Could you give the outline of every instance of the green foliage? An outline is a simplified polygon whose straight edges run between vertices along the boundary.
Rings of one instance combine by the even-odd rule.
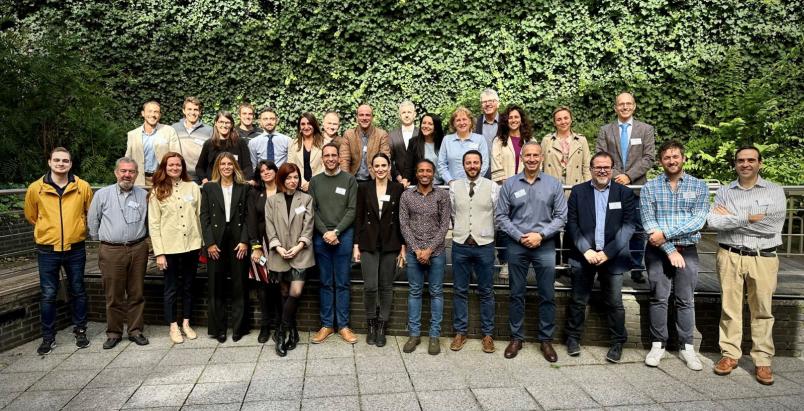
[[[25,35],[32,44],[52,31],[78,40],[67,47],[99,72],[98,83],[108,85],[123,109],[105,112],[130,129],[140,123],[140,103],[155,96],[163,102],[164,123],[176,122],[184,95],[196,95],[205,102],[207,122],[217,109],[231,109],[246,98],[258,106],[271,105],[278,109],[283,131],[290,131],[300,112],[334,109],[343,114],[345,126],[353,124],[355,107],[361,102],[372,103],[378,123],[387,128],[395,126],[397,103],[409,97],[421,112],[432,111],[446,117],[460,103],[478,113],[478,92],[487,87],[498,89],[503,104],[516,103],[526,107],[540,136],[552,130],[550,113],[557,104],[575,108],[575,129],[593,139],[599,126],[613,119],[613,96],[626,88],[637,95],[638,117],[656,126],[660,139],[707,140],[710,132],[693,125],[730,122],[739,115],[750,129],[764,123],[740,113],[752,78],[761,78],[764,68],[783,60],[788,50],[802,43],[802,8],[789,1],[682,0],[521,2],[406,0],[370,2],[323,0],[314,2],[294,0],[136,0],[70,0],[17,2],[6,31],[31,30]],[[785,110],[764,117],[781,121],[776,136],[783,140],[802,129],[781,117]],[[777,98],[777,108],[800,103],[801,71],[792,91]],[[702,171],[716,173],[701,156],[692,164]],[[111,157],[96,157],[98,164],[109,163]],[[697,150],[716,153],[702,143]],[[126,134],[119,131],[114,138],[121,142]]]

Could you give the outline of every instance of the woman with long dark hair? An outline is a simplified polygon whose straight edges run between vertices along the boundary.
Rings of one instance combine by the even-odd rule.
[[[226,111],[219,111],[216,115],[213,124],[213,132],[211,137],[205,141],[202,147],[196,167],[196,177],[204,184],[209,181],[214,170],[213,166],[217,159],[220,153],[225,152],[231,153],[235,161],[244,174],[244,178],[251,179],[252,167],[247,141],[239,137],[239,133],[233,130],[234,122],[232,114]]]
[[[292,163],[286,163],[281,166],[277,174],[277,184],[281,193],[268,198],[265,208],[265,224],[269,250],[268,269],[280,279],[282,291],[285,301],[283,307],[281,324],[275,335],[275,350],[278,355],[284,357],[289,350],[295,349],[299,341],[299,336],[296,321],[296,314],[305,279],[305,269],[316,265],[312,248],[313,228],[314,227],[312,197],[298,189],[301,178],[301,172],[298,166]]]
[[[299,118],[297,122],[297,129],[296,142],[288,147],[288,158],[287,162],[297,165],[301,171],[300,189],[306,193],[309,188],[309,183],[313,176],[320,173],[324,170],[321,156],[324,143],[324,138],[320,130],[319,124],[315,116],[309,112],[305,112]]]
[[[202,199],[199,187],[190,180],[185,161],[181,154],[168,151],[162,159],[152,179],[153,185],[148,197],[149,232],[156,259],[157,268],[164,272],[164,317],[170,327],[169,334],[172,342],[178,344],[183,342],[184,338],[195,339],[197,335],[190,325],[193,305],[192,285],[196,274],[198,262],[198,252],[202,245],[202,237],[200,225],[200,215]],[[176,299],[179,277],[181,277],[182,307],[182,324],[179,328],[176,313]]]
[[[236,342],[248,331],[244,322],[246,295],[244,280],[247,275],[248,231],[246,225],[248,210],[247,204],[248,188],[238,164],[232,153],[222,152],[215,161],[210,180],[202,188],[201,223],[204,241],[208,255],[208,277],[209,293],[208,314],[208,334],[222,343],[226,341],[227,324],[226,295],[226,276],[230,277],[231,313],[233,324],[232,340]]]
[[[441,118],[436,115],[429,113],[425,113],[420,120],[419,134],[410,140],[406,152],[406,168],[403,175],[408,179],[411,186],[417,185],[415,165],[419,163],[422,159],[428,159],[434,163],[437,163],[438,155],[444,136],[444,131]],[[443,180],[435,173],[433,184],[438,185],[444,184]]]
[[[509,105],[499,118],[497,135],[493,141],[491,151],[491,180],[501,184],[508,178],[521,172],[523,168],[520,152],[522,146],[533,138],[532,124],[524,110],[520,107],[515,105]]]

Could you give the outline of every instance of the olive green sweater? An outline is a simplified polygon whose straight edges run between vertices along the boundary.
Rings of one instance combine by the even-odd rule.
[[[349,173],[340,171],[336,174],[331,176],[325,172],[315,175],[310,182],[309,194],[313,197],[314,205],[314,218],[316,230],[321,234],[334,229],[343,232],[352,226],[355,218],[356,210],[356,200],[358,185],[354,176]]]

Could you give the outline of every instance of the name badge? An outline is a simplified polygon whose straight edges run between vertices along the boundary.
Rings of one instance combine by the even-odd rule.
[[[304,206],[300,206],[295,209],[295,212],[297,215],[302,214],[306,211],[306,208]]]
[[[630,141],[630,145],[641,145],[642,143],[642,139],[640,138],[632,138]]]
[[[622,207],[621,202],[611,202],[613,203],[609,203],[609,209],[615,210],[616,209],[621,209]]]
[[[239,161],[239,155],[235,154],[232,154],[235,159],[235,161]]]
[[[365,153],[367,152],[367,146],[363,146],[362,150],[364,154]]]
[[[526,195],[526,193],[524,189],[520,189],[514,193],[515,198],[520,198]]]
[[[694,192],[684,192],[683,195],[683,199],[695,199],[696,197],[696,193]]]
[[[770,201],[769,199],[760,199],[756,201],[759,206],[769,206],[771,202]]]
[[[187,202],[192,202],[193,200],[193,196],[191,195],[185,195],[183,198],[184,201]]]
[[[127,204],[129,208],[137,209],[139,208],[139,204],[133,201],[129,201]]]
[[[335,191],[335,193],[341,195],[345,195],[346,193],[346,189],[342,187],[337,187]]]
[[[192,140],[198,145],[202,147],[205,141],[204,139],[196,138]]]
[[[391,201],[390,197],[391,196],[387,194],[380,197],[380,201],[386,202],[390,202]]]
[[[477,143],[471,143],[468,145],[469,149],[473,149],[475,150],[479,149],[479,144]]]

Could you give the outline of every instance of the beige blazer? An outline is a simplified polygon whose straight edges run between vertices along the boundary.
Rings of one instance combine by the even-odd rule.
[[[162,201],[157,200],[155,193],[150,196],[148,207],[149,232],[155,255],[177,254],[200,249],[203,241],[200,227],[201,193],[199,186],[193,182],[181,181],[173,185],[173,193]]]
[[[136,186],[145,186],[144,153],[144,148],[142,139],[143,125],[128,132],[127,139],[127,146],[125,156],[135,159],[138,166],[139,172],[135,181]],[[161,162],[163,156],[170,151],[177,152],[181,152],[178,136],[174,128],[170,126],[162,124],[158,124],[156,128],[156,134],[154,142],[154,147],[157,163]]]
[[[572,186],[591,179],[591,173],[589,169],[590,155],[589,144],[585,137],[579,134],[574,133],[569,137],[570,141],[569,156],[565,175],[561,164],[561,160],[563,156],[558,138],[554,133],[545,136],[541,143],[543,155],[542,170],[547,174],[557,178],[562,184]]]
[[[290,143],[288,147],[288,163],[296,164],[299,168],[301,172],[301,181],[309,183],[309,180],[304,179],[304,156],[303,152],[304,148],[303,143],[300,150],[297,147],[297,142],[294,138]],[[312,175],[314,176],[324,171],[322,159],[322,150],[314,145],[311,147],[310,160],[310,164],[312,171]]]
[[[514,147],[509,136],[506,147],[502,145],[502,141],[499,137],[495,137],[492,144],[491,157],[491,180],[496,182],[504,180],[516,174],[515,161],[516,157],[514,151]],[[524,167],[521,157],[518,170],[521,172]]]
[[[301,270],[315,265],[315,261],[312,246],[313,231],[314,225],[312,196],[297,190],[294,194],[291,205],[290,216],[288,216],[286,199],[284,193],[278,193],[266,199],[265,216],[266,237],[268,241],[269,254],[268,259],[268,270],[276,272],[285,272],[293,268]],[[304,242],[305,246],[292,260],[286,260],[275,251],[275,247],[280,246],[288,250],[300,242]]]

